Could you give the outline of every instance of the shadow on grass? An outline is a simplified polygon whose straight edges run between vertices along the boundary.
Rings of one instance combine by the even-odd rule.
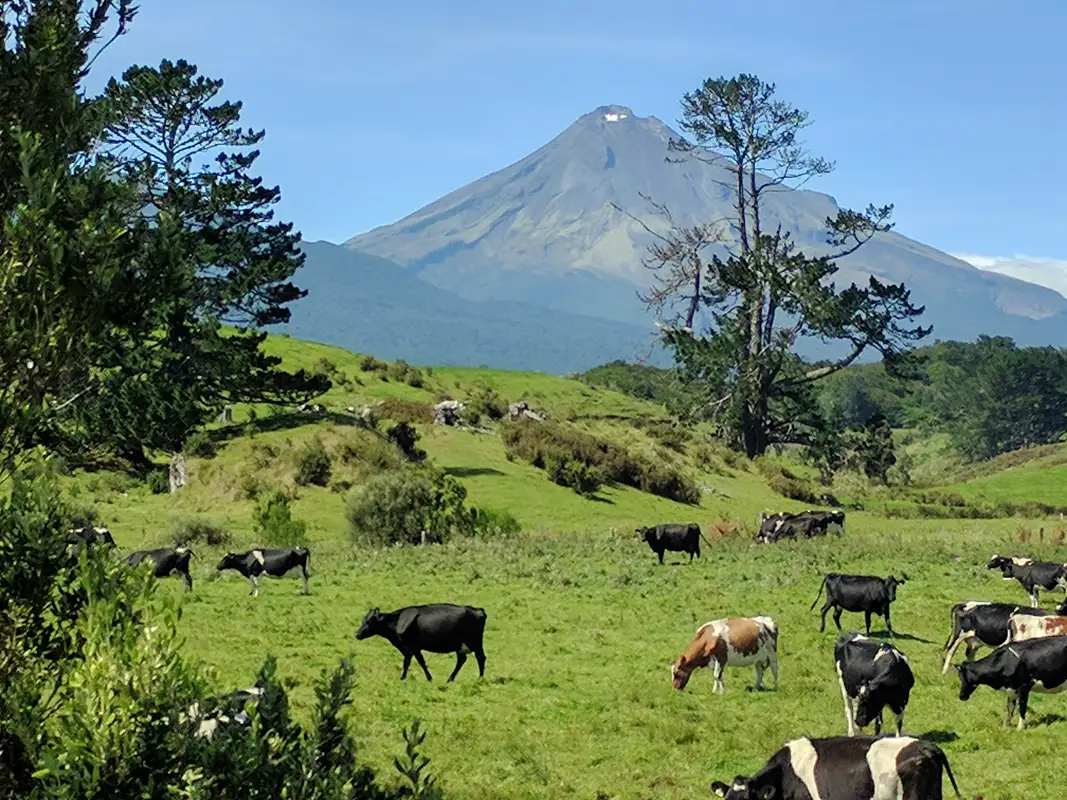
[[[339,413],[291,412],[258,418],[251,422],[239,424],[235,423],[210,431],[210,438],[217,443],[243,437],[250,426],[257,433],[273,432],[292,429],[322,421],[328,421],[340,426],[355,426],[359,424],[358,418],[351,415]]]
[[[938,730],[933,730],[920,734],[917,738],[937,744],[951,743],[956,741],[960,738],[954,731]]]
[[[882,630],[878,631],[872,630],[870,636],[879,638],[891,643],[895,640],[906,641],[912,641],[931,645],[935,642],[914,635],[898,632],[891,634],[886,630]]]
[[[1065,721],[1065,717],[1059,714],[1051,713],[1050,714],[1036,715],[1029,716],[1027,722],[1027,728],[1039,725],[1048,726]],[[1013,726],[1017,722],[1013,719]]]
[[[503,476],[504,473],[494,468],[464,467],[445,467],[444,472],[449,475],[458,478],[480,476]]]

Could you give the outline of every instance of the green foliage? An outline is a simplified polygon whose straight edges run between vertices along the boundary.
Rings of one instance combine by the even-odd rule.
[[[320,439],[316,438],[304,444],[295,454],[296,472],[295,480],[298,485],[310,485],[325,486],[329,485],[332,467],[332,458]]]
[[[521,525],[514,515],[507,511],[489,508],[480,507],[472,510],[474,514],[474,533],[479,536],[494,538],[507,536],[521,532]]]
[[[684,503],[699,504],[701,493],[694,481],[675,469],[657,464],[645,458],[631,454],[624,448],[554,421],[519,420],[507,423],[501,428],[507,454],[513,458],[520,458],[545,471],[554,482],[571,487],[577,492],[587,496],[596,492],[600,484],[611,482],[632,486],[646,492]]]
[[[445,542],[455,535],[472,535],[475,531],[476,513],[465,505],[466,489],[452,477],[435,469],[412,468],[397,472],[389,472],[374,476],[350,496],[347,511],[352,538],[357,544],[379,547],[400,543],[421,544],[424,534],[429,541]]]
[[[153,494],[165,494],[169,492],[169,471],[165,468],[161,468],[150,471],[146,477],[146,484]]]
[[[892,429],[885,417],[878,415],[870,419],[864,429],[862,437],[857,446],[857,451],[863,470],[867,477],[885,483],[888,479],[888,473],[897,461],[895,453]]]
[[[426,732],[421,729],[421,720],[416,718],[410,727],[404,731],[405,753],[401,758],[394,759],[394,766],[408,784],[413,800],[440,800],[443,796],[434,778],[423,772],[430,762],[429,758],[421,755],[419,749],[425,740]]]
[[[267,546],[283,547],[302,546],[307,544],[306,530],[308,525],[303,521],[292,518],[289,498],[284,491],[277,489],[260,495],[253,517],[253,525],[258,541]]]
[[[467,397],[465,410],[475,420],[469,424],[475,425],[480,417],[485,417],[494,421],[502,419],[507,414],[507,405],[494,388],[482,381],[476,381],[472,386]]]
[[[174,520],[169,527],[167,537],[175,547],[181,546],[194,547],[201,544],[211,547],[221,547],[228,546],[232,540],[231,533],[221,526],[201,517],[181,517]]]
[[[681,299],[688,310],[678,325],[664,326],[662,339],[672,350],[684,383],[691,392],[690,408],[717,425],[725,438],[753,458],[775,443],[813,445],[826,427],[812,391],[812,384],[852,363],[864,350],[876,350],[892,363],[930,331],[911,325],[924,309],[913,306],[905,286],[883,284],[873,277],[862,290],[854,284],[838,292],[831,279],[838,269],[834,260],[856,251],[877,233],[888,230],[892,206],[870,207],[863,213],[845,210],[826,222],[831,254],[809,257],[780,229],[772,234],[760,229],[764,195],[783,184],[828,173],[830,162],[808,156],[799,141],[799,133],[808,125],[807,114],[774,98],[775,87],[749,74],[710,80],[683,98],[681,127],[693,140],[670,143],[671,148],[698,160],[723,158],[736,178],[737,214],[730,222],[738,237],[727,245],[729,255],[704,261],[703,250],[711,241],[725,241],[725,232],[709,222],[685,228],[675,227],[650,249],[650,267],[661,271],[646,304],[662,313]],[[840,361],[810,367],[793,352],[799,339],[806,336],[846,342],[852,351]],[[701,306],[706,332],[696,332],[696,312]]]
[[[203,458],[212,458],[216,456],[218,451],[218,445],[207,431],[200,430],[192,433],[186,440],[182,449],[187,454]]]
[[[394,397],[388,397],[378,407],[378,412],[382,418],[410,424],[427,424],[433,421],[432,405],[427,402],[421,402]]]
[[[677,370],[659,368],[641,364],[632,364],[617,360],[586,371],[577,377],[589,386],[607,388],[644,400],[661,404],[669,408],[680,406],[684,403],[684,390]]]
[[[419,436],[415,428],[405,422],[400,422],[387,430],[386,436],[401,452],[409,461],[419,462],[425,459],[427,453],[417,447]]]

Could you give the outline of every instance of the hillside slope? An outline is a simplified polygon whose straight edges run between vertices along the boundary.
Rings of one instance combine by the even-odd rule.
[[[640,117],[624,106],[604,106],[583,116],[545,146],[517,162],[469,184],[394,223],[350,238],[346,247],[390,259],[437,286],[475,300],[518,300],[551,308],[631,322],[642,314],[633,289],[648,284],[651,274],[640,264],[653,237],[643,226],[662,232],[664,219],[650,213],[641,193],[668,206],[677,221],[685,224],[724,218],[732,213],[733,194],[721,184],[730,180],[723,167],[696,162],[665,163],[668,139],[679,135],[655,117]],[[936,338],[970,340],[983,333],[1012,336],[1024,344],[1067,344],[1067,299],[1048,289],[978,268],[896,233],[887,233],[841,262],[837,283],[865,282],[868,275],[909,285],[917,302],[927,306],[924,323],[933,325]],[[807,251],[817,253],[826,251],[824,220],[839,210],[832,196],[807,190],[778,192],[768,196],[766,217],[783,225]],[[614,203],[627,210],[640,224],[614,208]],[[871,200],[881,200],[874,186]]]
[[[305,266],[296,273],[293,281],[310,294],[292,306],[290,323],[274,329],[294,336],[419,364],[486,366],[516,370],[535,370],[553,374],[576,372],[616,358],[631,359],[651,354],[654,364],[666,361],[662,350],[653,348],[651,326],[618,322],[596,317],[549,310],[518,302],[478,302],[465,299],[416,278],[389,261],[324,242],[305,242],[301,246],[307,257]]]

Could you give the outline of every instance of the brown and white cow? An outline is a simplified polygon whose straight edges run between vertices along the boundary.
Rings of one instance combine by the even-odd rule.
[[[1011,643],[1053,636],[1062,636],[1067,635],[1067,616],[1050,615],[1046,616],[1036,616],[1024,614],[1012,614],[1008,621],[1008,634],[1007,641]]]
[[[672,683],[676,690],[684,689],[694,669],[705,667],[713,669],[715,681],[713,692],[726,693],[722,678],[724,668],[728,666],[754,666],[756,671],[755,690],[761,690],[764,670],[769,667],[774,678],[775,690],[778,690],[778,664],[777,655],[778,625],[772,618],[764,616],[750,617],[730,617],[707,622],[698,629],[691,643],[675,663],[671,664]]]

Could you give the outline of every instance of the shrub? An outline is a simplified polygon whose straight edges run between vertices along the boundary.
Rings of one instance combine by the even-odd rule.
[[[489,537],[509,536],[520,532],[521,527],[518,521],[510,512],[489,508],[478,508],[472,510],[474,515],[473,526],[475,535]]]
[[[291,518],[290,499],[282,490],[273,490],[262,495],[254,513],[253,526],[262,544],[269,546],[298,546],[306,544],[306,522]]]
[[[454,535],[468,535],[473,534],[475,514],[465,506],[466,490],[458,481],[440,471],[423,468],[384,473],[371,478],[348,499],[347,516],[353,541],[359,544],[374,546],[386,546],[398,543],[420,544],[424,530],[429,540],[444,542]]]
[[[680,453],[684,453],[686,445],[690,438],[689,433],[683,428],[664,422],[657,422],[647,426],[645,431],[665,447]]]
[[[200,517],[192,517],[177,519],[172,523],[168,531],[167,538],[176,546],[190,546],[201,544],[211,547],[220,547],[229,545],[232,539],[231,534],[222,527]]]
[[[151,470],[146,477],[145,482],[147,486],[153,494],[164,494],[169,492],[169,471],[164,468]]]
[[[388,366],[383,362],[379,361],[371,355],[364,355],[360,362],[360,369],[365,372],[372,372],[384,370]]]
[[[242,474],[238,484],[238,489],[241,497],[248,500],[254,500],[261,494],[264,489],[263,482],[258,474],[252,471],[247,471]]]
[[[257,442],[252,445],[250,452],[253,464],[260,469],[264,469],[269,467],[275,463],[278,455],[277,448],[270,444],[261,442]]]
[[[507,456],[520,458],[545,471],[554,482],[569,486],[579,493],[587,496],[597,491],[592,485],[612,482],[630,486],[646,492],[684,503],[699,503],[701,490],[692,479],[672,468],[659,465],[645,458],[632,454],[624,448],[554,421],[521,420],[504,424],[502,431]]]
[[[378,407],[378,411],[381,417],[390,419],[396,422],[405,422],[409,424],[423,423],[428,424],[433,423],[433,415],[432,404],[407,400],[399,398],[387,398]]]
[[[481,421],[481,416],[480,412],[468,406],[462,409],[460,413],[460,422],[469,427],[477,427]]]
[[[213,458],[217,453],[218,448],[216,443],[206,431],[196,431],[187,438],[183,448],[183,452],[197,457],[206,458]]]
[[[473,384],[471,391],[466,401],[468,410],[479,415],[495,421],[503,418],[507,412],[507,407],[494,388],[480,381]]]
[[[425,459],[427,453],[416,446],[420,435],[412,426],[405,422],[400,422],[389,429],[386,434],[388,439],[393,442],[409,461],[418,462]]]
[[[331,476],[332,460],[321,440],[315,438],[304,445],[295,455],[296,471],[295,482],[299,485],[315,485],[324,487],[328,485]]]

